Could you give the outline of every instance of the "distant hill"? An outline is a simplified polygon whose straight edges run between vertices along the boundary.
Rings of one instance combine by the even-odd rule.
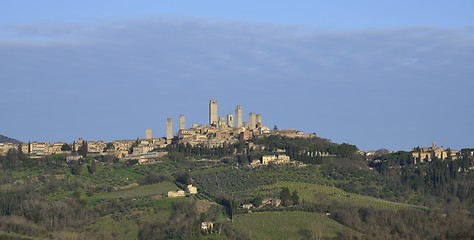
[[[22,142],[15,139],[4,136],[0,134],[0,143],[11,143],[18,144]]]

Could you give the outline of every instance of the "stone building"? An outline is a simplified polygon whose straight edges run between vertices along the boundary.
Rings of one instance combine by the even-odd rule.
[[[205,126],[195,125],[193,128],[189,129],[180,130],[178,136],[178,142],[184,144],[190,144],[191,146],[214,147],[222,146],[224,143],[231,144],[238,142],[236,135],[236,130],[225,125],[218,128],[211,126]]]
[[[214,226],[213,222],[207,221],[203,222],[201,222],[201,231],[205,232],[209,232],[213,230]]]
[[[0,154],[2,155],[6,155],[10,149],[17,149],[18,147],[18,145],[11,143],[0,143]],[[24,150],[23,152],[25,152]]]
[[[252,140],[253,136],[253,132],[248,130],[241,132],[239,136],[239,139],[242,141],[248,141]]]
[[[218,124],[219,128],[224,128],[222,127],[226,126],[226,120],[224,116],[221,116],[217,119],[219,119]]]
[[[261,137],[274,135],[290,137],[291,138],[301,137],[302,138],[311,138],[316,137],[316,134],[314,133],[305,133],[302,131],[292,129],[289,129],[285,130],[272,130],[260,135]]]
[[[193,195],[194,195],[198,193],[197,188],[198,187],[196,187],[191,184],[189,186],[188,184],[186,190],[188,194]]]
[[[261,163],[264,165],[271,164],[269,163],[282,164],[286,164],[290,162],[290,157],[286,155],[282,154],[278,154],[280,155],[266,155],[262,156]]]
[[[421,147],[414,148],[411,152],[413,159],[413,160],[415,164],[421,162],[430,162],[435,159],[441,160],[445,160],[446,158],[451,157],[452,160],[455,160],[459,158],[460,153],[458,150],[454,150],[448,149],[449,150],[444,150],[442,146],[438,147],[435,142],[432,142],[432,146],[431,147],[427,147],[419,148]]]
[[[51,145],[50,146],[48,152],[51,154],[55,154],[62,153],[61,147],[65,144],[61,142],[57,142]]]
[[[39,155],[47,155],[48,153],[49,148],[50,144],[49,142],[38,142],[34,141],[36,142],[31,142],[30,147],[30,151],[32,154]]]
[[[88,152],[91,153],[99,154],[103,153],[106,146],[106,143],[104,141],[100,140],[98,141],[88,141],[87,144]]]
[[[167,197],[171,198],[178,197],[182,197],[186,196],[185,191],[183,190],[179,190],[175,191],[170,191],[167,193]]]

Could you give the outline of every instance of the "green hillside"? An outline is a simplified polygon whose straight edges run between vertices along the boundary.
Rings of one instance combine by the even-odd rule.
[[[336,202],[340,204],[351,204],[366,208],[371,207],[375,208],[397,210],[402,209],[417,208],[426,209],[421,206],[392,202],[385,200],[353,193],[350,193],[335,187],[316,184],[297,182],[278,182],[274,184],[265,186],[258,189],[259,193],[274,193],[279,192],[282,187],[287,187],[292,191],[296,190],[297,191],[301,201],[317,204],[328,205]]]
[[[242,234],[253,239],[309,239],[316,239],[319,237],[327,237],[332,238],[341,235],[357,236],[361,234],[343,225],[342,225],[321,213],[297,212],[264,212],[260,213],[256,213],[236,215],[234,219],[234,228]]]
[[[155,184],[145,185],[125,190],[112,192],[102,193],[98,193],[93,197],[101,199],[122,198],[133,198],[165,194],[169,191],[179,190],[178,188],[174,183],[166,181],[167,182],[163,182]]]

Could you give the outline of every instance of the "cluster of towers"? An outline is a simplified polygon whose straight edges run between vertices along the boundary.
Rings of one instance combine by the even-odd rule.
[[[248,129],[248,130],[252,130],[262,126],[262,118],[261,114],[257,114],[253,112],[249,113],[249,118],[248,122],[242,122],[242,109],[240,105],[237,105],[235,111],[235,121],[234,119],[234,115],[228,113],[226,117],[222,116],[218,117],[218,110],[217,101],[211,99],[209,103],[209,126],[216,127],[223,127],[225,126],[238,129],[244,127]],[[166,137],[167,141],[171,141],[173,138],[173,118],[167,118],[166,123]],[[185,116],[180,114],[179,121],[179,130],[185,130]],[[195,124],[192,125],[195,127]]]
[[[171,118],[167,118],[166,123],[166,137],[167,141],[171,141],[171,140],[173,137],[173,119]],[[179,118],[179,130],[185,129],[185,116],[181,114]]]
[[[240,105],[237,105],[235,111],[235,116],[236,122],[234,126],[234,117],[232,114],[228,114],[226,118],[222,116],[218,118],[217,107],[217,100],[210,100],[209,105],[209,126],[221,126],[226,125],[232,128],[238,128],[245,127],[251,130],[262,126],[262,118],[261,114],[257,114],[253,112],[249,113],[249,119],[245,125],[242,120],[242,109]]]

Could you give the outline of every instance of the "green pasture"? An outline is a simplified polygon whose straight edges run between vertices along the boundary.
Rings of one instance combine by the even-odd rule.
[[[260,213],[255,213],[236,215],[234,217],[234,229],[247,236],[253,239],[318,239],[318,237],[332,238],[343,233],[354,236],[360,235],[361,234],[349,228],[348,228],[323,214],[306,212],[258,212]]]

